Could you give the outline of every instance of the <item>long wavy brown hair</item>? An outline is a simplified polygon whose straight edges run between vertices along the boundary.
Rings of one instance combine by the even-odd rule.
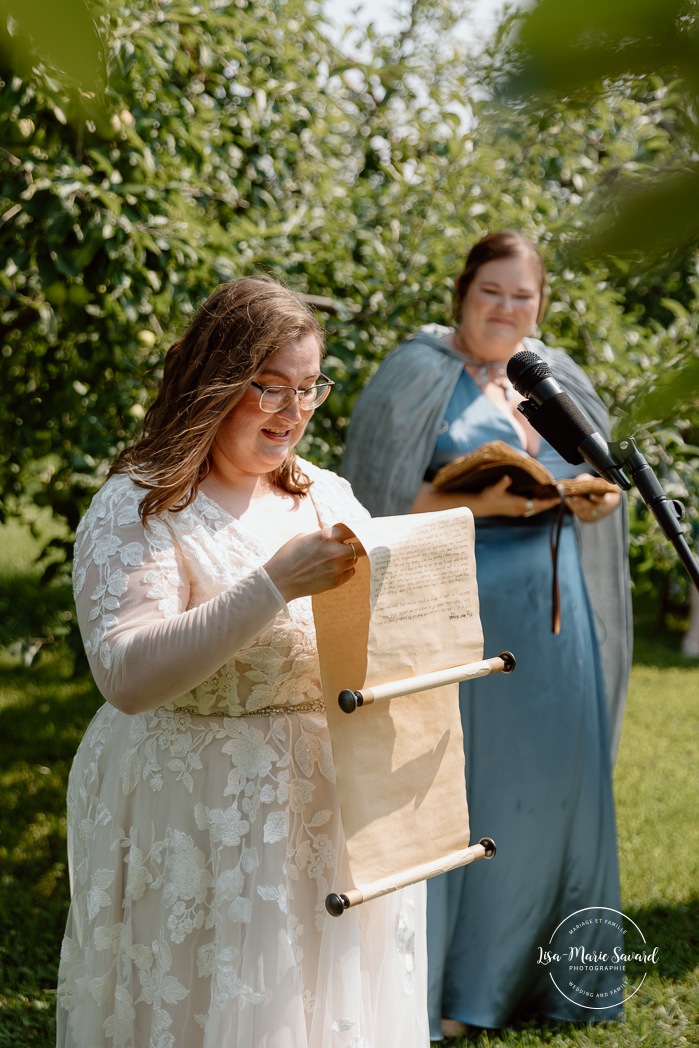
[[[276,351],[310,334],[317,338],[321,357],[324,351],[324,335],[312,311],[301,298],[279,283],[265,277],[242,278],[219,286],[197,311],[183,335],[170,346],[165,356],[163,376],[159,392],[145,415],[142,430],[133,444],[118,455],[108,474],[128,472],[139,486],[148,489],[139,511],[144,524],[149,516],[169,510],[180,511],[192,502],[211,467],[211,447],[220,424],[240,400],[250,381]],[[292,450],[281,467],[269,475],[273,483],[289,493],[305,496],[311,483],[301,469]]]
[[[487,234],[474,244],[468,254],[462,271],[455,281],[453,305],[453,316],[458,326],[467,291],[481,266],[493,260],[522,256],[531,258],[535,263],[538,273],[540,298],[537,323],[543,319],[548,299],[548,284],[546,272],[542,258],[535,244],[525,236],[517,231],[506,229]]]

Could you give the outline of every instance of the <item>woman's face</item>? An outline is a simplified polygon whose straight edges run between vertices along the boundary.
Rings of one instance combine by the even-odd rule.
[[[271,472],[282,465],[291,449],[297,444],[304,432],[313,412],[301,408],[297,396],[283,409],[272,414],[262,411],[259,405],[260,391],[251,385],[245,392],[241,400],[224,419],[219,428],[211,451],[214,470],[229,482],[252,479]],[[317,338],[311,333],[275,352],[255,376],[255,381],[262,385],[281,385],[302,389],[316,384],[320,374],[320,348]]]
[[[477,271],[468,289],[462,304],[461,318],[458,331],[464,350],[484,359],[506,359],[514,353],[522,338],[530,334],[535,327],[540,303],[540,275],[535,259],[528,255],[493,260],[482,265]]]

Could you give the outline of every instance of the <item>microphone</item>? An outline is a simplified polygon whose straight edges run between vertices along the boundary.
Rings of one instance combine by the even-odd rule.
[[[587,462],[596,473],[625,490],[631,488],[631,483],[612,456],[607,443],[591,421],[555,379],[548,364],[532,351],[522,350],[511,357],[507,365],[507,377],[517,391],[526,398],[517,407],[537,432],[552,445],[567,462],[577,465]]]

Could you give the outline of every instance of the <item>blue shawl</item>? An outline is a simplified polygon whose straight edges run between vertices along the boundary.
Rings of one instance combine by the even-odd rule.
[[[341,472],[350,482],[357,497],[373,515],[384,516],[409,513],[430,462],[445,409],[463,369],[463,358],[433,334],[421,332],[395,349],[383,362],[361,394],[353,410]],[[628,519],[626,499],[623,493],[621,509],[593,525],[575,522],[583,569],[599,629],[602,661],[608,701],[613,758],[617,750],[630,671],[632,646],[632,621],[628,559]],[[525,339],[523,344],[547,362],[557,380],[587,414],[605,439],[609,439],[609,414],[583,371],[564,351],[548,348],[536,339]]]

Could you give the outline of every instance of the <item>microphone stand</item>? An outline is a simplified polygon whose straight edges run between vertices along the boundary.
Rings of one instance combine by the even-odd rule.
[[[627,467],[643,499],[655,517],[663,533],[674,546],[695,587],[699,592],[699,564],[692,553],[683,533],[680,523],[684,515],[684,505],[678,500],[668,500],[655,474],[639,450],[633,438],[627,437],[609,444],[609,448],[614,458],[619,464]]]

